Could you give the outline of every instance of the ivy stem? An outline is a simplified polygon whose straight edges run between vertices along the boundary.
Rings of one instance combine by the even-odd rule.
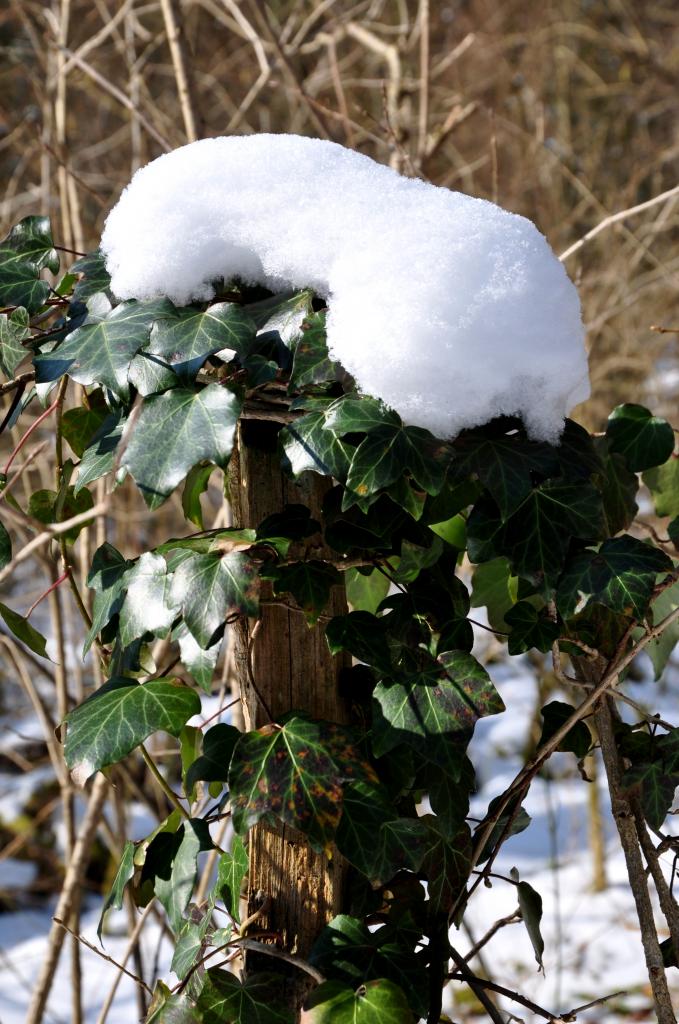
[[[183,817],[188,820],[190,819],[190,814],[182,804],[176,794],[169,785],[158,768],[150,754],[143,743],[140,746],[143,760],[159,786],[173,806],[178,810]]]
[[[39,604],[66,579],[68,578],[68,572],[64,572],[38,597],[30,607],[24,617],[27,620],[37,606]]]
[[[3,471],[6,476],[14,460],[28,440],[31,435],[38,427],[58,406],[59,398],[57,398],[31,425],[25,432],[10,455]]]

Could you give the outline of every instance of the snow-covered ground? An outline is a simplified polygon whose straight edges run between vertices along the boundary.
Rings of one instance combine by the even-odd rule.
[[[495,874],[507,876],[513,866],[543,896],[544,975],[539,973],[523,922],[513,922],[498,932],[483,950],[484,962],[496,982],[522,994],[551,1011],[563,1013],[592,1000],[623,990],[626,994],[578,1015],[578,1020],[606,1024],[630,1020],[650,1024],[654,1020],[633,902],[612,819],[606,810],[608,888],[602,893],[591,892],[592,860],[588,845],[587,784],[579,777],[572,754],[558,754],[550,762],[552,779],[537,778],[524,805],[533,819],[527,831],[508,840],[494,866]],[[0,1024],[23,1024],[32,987],[43,958],[54,902],[22,901],[22,893],[35,879],[35,868],[25,861],[11,859],[0,862],[0,894],[13,896],[16,907],[31,907],[0,914]],[[535,672],[526,658],[488,666],[509,710],[504,714],[480,722],[471,751],[481,785],[470,814],[481,817],[491,799],[503,790],[521,765],[521,753],[536,700]],[[497,878],[490,889],[480,885],[472,899],[466,921],[469,929],[450,933],[454,946],[465,954],[498,918],[511,915],[517,904],[514,885]],[[82,948],[85,1024],[95,1024],[109,988],[117,974],[115,967],[87,948]],[[655,684],[647,662],[644,680],[630,684],[635,699],[669,718],[676,717],[679,672],[675,664],[664,683]],[[51,1024],[68,1024],[70,1017],[69,949],[66,943],[45,1018]],[[148,973],[156,962],[161,976],[167,976],[172,951],[152,918],[143,931],[142,954]],[[30,775],[0,775],[0,813],[6,820],[28,796]],[[139,1018],[133,982],[123,976],[108,1018],[109,1024],[129,1024]],[[127,920],[122,913],[108,918],[104,952],[118,960],[126,946]],[[82,933],[95,946],[100,899],[95,895],[86,897]],[[468,994],[463,1002],[447,1003],[452,1021],[469,1020],[473,1007]],[[498,1004],[528,1024],[542,1018],[500,996]],[[150,823],[141,812],[130,823],[136,837],[144,834]],[[669,971],[679,997],[679,976]],[[602,802],[607,808],[607,795],[602,781]],[[26,734],[32,731],[27,719]]]

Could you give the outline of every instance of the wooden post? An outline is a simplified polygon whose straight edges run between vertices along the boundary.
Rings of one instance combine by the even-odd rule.
[[[341,669],[350,664],[350,659],[330,656],[322,624],[310,629],[301,610],[278,606],[265,606],[255,630],[253,621],[237,622],[234,634],[236,672],[242,692],[246,728],[250,730],[265,725],[269,719],[253,688],[249,670],[274,719],[292,709],[303,710],[313,717],[344,723],[348,721],[348,707],[339,693],[338,679]],[[276,932],[285,951],[305,958],[323,926],[342,909],[345,866],[338,852],[331,858],[315,853],[300,833],[284,825],[274,829],[259,824],[249,832],[248,916],[261,911],[253,928]],[[291,503],[305,504],[318,519],[323,498],[331,483],[310,472],[294,483],[283,474],[277,449],[279,425],[268,421],[246,420],[241,422],[230,468],[230,494],[234,526],[255,528],[264,518]],[[260,969],[284,968],[286,992],[291,1008],[298,1010],[309,988],[309,976],[267,957],[249,955],[248,962]],[[337,586],[333,592],[327,615],[343,614],[347,611],[345,592]],[[316,540],[311,557],[321,558],[328,553]]]

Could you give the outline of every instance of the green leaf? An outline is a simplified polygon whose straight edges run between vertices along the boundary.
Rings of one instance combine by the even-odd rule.
[[[555,450],[547,444],[527,441],[518,434],[494,437],[473,431],[460,436],[454,445],[456,458],[454,464],[455,475],[459,477],[476,474],[489,492],[505,518],[526,498],[532,489],[533,483],[531,474],[537,473],[544,477],[558,474],[558,463]]]
[[[335,435],[331,430],[326,428],[324,412],[311,412],[297,420],[281,431],[279,436],[285,458],[284,465],[288,472],[295,477],[306,471],[312,471],[341,480],[346,477],[353,448]]]
[[[181,388],[145,399],[132,437],[121,462],[134,478],[143,495],[147,505],[153,510],[159,507],[193,467],[204,461],[211,461],[221,468],[226,466],[232,450],[235,428],[241,409],[240,398],[215,383],[197,391]]]
[[[523,831],[531,824],[531,819],[525,809],[519,805],[521,801],[515,799],[509,803],[501,813],[493,827],[478,857],[478,863],[484,863],[495,849],[501,838],[505,841],[510,837]],[[504,798],[500,796],[492,799],[487,810],[486,819],[494,815],[498,802]],[[483,823],[478,826],[474,837],[478,844],[478,836],[484,827]]]
[[[156,320],[151,331],[148,344],[143,351],[158,360],[164,368],[170,369],[182,383],[187,384],[194,380],[196,375],[209,356],[224,350],[229,350],[229,355],[242,350],[255,337],[256,329],[255,323],[243,307],[237,304],[224,302],[213,304],[205,310],[194,307],[187,307],[173,310],[169,317]]]
[[[679,783],[679,772],[670,772],[660,756],[657,760],[633,765],[623,774],[622,785],[624,791],[638,790],[640,797],[642,809],[647,822],[656,830],[661,829],[667,815],[673,804],[675,791]]]
[[[301,334],[294,349],[293,366],[290,376],[289,391],[336,379],[336,368],[328,354],[325,321],[325,313],[316,313],[307,318],[303,326]]]
[[[66,520],[81,513],[89,511],[94,505],[93,498],[89,491],[83,489],[76,495],[74,488],[70,486],[59,494],[52,490],[39,490],[32,495],[29,502],[28,513],[37,520],[47,525]],[[88,524],[84,523],[61,534],[68,544],[73,544],[80,533]]]
[[[576,708],[562,701],[552,701],[541,709],[543,724],[542,733],[538,745],[540,747],[551,738],[554,734],[571,716]],[[579,721],[571,729],[556,749],[560,751],[574,753],[579,760],[585,757],[592,745],[592,737],[589,729],[585,722]]]
[[[424,757],[446,766],[450,763],[447,746],[468,738],[479,718],[504,711],[504,704],[485,670],[473,656],[462,651],[440,653],[436,661],[422,671],[379,682],[373,693],[373,750],[379,757],[401,743],[409,745]],[[446,744],[439,742],[445,736]]]
[[[202,648],[207,649],[216,641],[227,617],[235,611],[256,618],[258,607],[258,578],[256,565],[246,553],[233,551],[229,553],[190,554],[175,571],[170,594],[173,605],[180,609],[187,627]]]
[[[336,843],[343,855],[376,887],[385,884],[401,870],[418,871],[427,850],[428,827],[421,819],[401,818],[391,805],[385,790],[377,785],[359,781],[345,787],[341,821],[337,830]]]
[[[121,608],[124,598],[126,574],[135,563],[126,560],[111,544],[105,543],[95,553],[87,580],[87,585],[95,591],[92,609],[92,625],[86,637],[83,649],[83,657],[87,654],[95,638]]]
[[[187,519],[196,525],[201,531],[204,527],[202,509],[199,497],[207,491],[210,478],[215,468],[211,463],[207,465],[196,465],[189,472],[186,478],[182,494],[182,508]]]
[[[468,882],[471,866],[472,846],[470,829],[465,822],[451,839],[446,833],[438,819],[428,815],[423,818],[429,828],[429,841],[422,865],[422,869],[428,881],[428,890],[430,911],[435,914],[449,913],[455,901]]]
[[[271,823],[278,819],[305,833],[314,849],[320,852],[327,849],[336,829],[342,810],[342,783],[365,774],[364,761],[356,749],[349,731],[339,726],[331,726],[292,716],[283,726],[271,725],[242,735],[234,750],[229,771],[229,781],[234,829],[241,834],[261,819]]]
[[[672,624],[663,631],[658,637],[651,640],[645,648],[653,663],[656,681],[660,679],[672,653],[679,642],[679,620],[675,620]],[[658,625],[662,620],[679,606],[679,581],[663,591],[652,603],[651,607],[653,624]]]
[[[208,945],[207,934],[211,924],[212,910],[208,903],[208,910],[201,912],[196,907],[189,906],[189,917],[183,922],[177,935],[175,947],[170,967],[171,971],[180,979],[184,979],[196,962],[206,951]]]
[[[540,925],[542,917],[542,897],[525,880],[517,883],[517,891],[519,906],[530,940],[534,950],[535,958],[540,970],[544,972],[544,966],[542,958],[544,950],[544,941],[541,934]]]
[[[161,729],[177,737],[190,717],[200,712],[200,699],[194,691],[175,680],[167,679],[152,680],[142,685],[135,680],[123,677],[114,677],[66,716],[67,730],[64,752],[68,767],[82,784],[94,773],[121,760],[154,732]]]
[[[125,597],[120,612],[119,637],[121,645],[125,648],[148,632],[162,638],[167,636],[178,613],[178,606],[173,597],[171,586],[172,578],[168,575],[166,563],[161,556],[152,552],[145,552],[127,572],[125,579]]]
[[[679,455],[673,453],[663,465],[647,470],[643,475],[643,481],[650,491],[655,505],[655,509],[658,516],[675,516],[679,514]]]
[[[456,834],[469,814],[469,796],[476,791],[476,781],[474,767],[468,757],[463,756],[459,770],[453,774],[440,770],[440,766],[429,763],[424,765],[424,784],[429,794],[430,804],[447,835]]]
[[[508,559],[504,557],[499,557],[476,566],[473,573],[472,582],[471,607],[486,607],[488,620],[492,628],[501,632],[508,631],[508,626],[505,616],[517,599],[518,585],[517,577],[512,575]]]
[[[613,535],[628,528],[634,520],[638,511],[636,497],[639,487],[637,475],[629,470],[623,456],[616,452],[609,452],[606,439],[598,438],[602,469],[594,478],[600,490],[602,496],[604,517],[606,522],[606,531],[608,535]]]
[[[134,859],[135,846],[131,840],[126,840],[123,851],[113,883],[102,908],[97,930],[97,935],[101,944],[102,938],[102,931],[107,910],[112,907],[117,910],[122,909],[125,888],[134,875],[135,868]]]
[[[94,438],[107,418],[106,412],[96,406],[87,407],[81,406],[67,410],[62,416],[62,434],[76,455],[81,459],[86,448],[93,442]]]
[[[325,415],[327,428],[339,436],[350,433],[369,433],[385,426],[396,428],[401,427],[401,421],[397,413],[390,409],[379,400],[368,396],[360,396],[351,394],[338,399],[328,407]]]
[[[0,244],[0,306],[23,306],[30,312],[35,312],[42,307],[49,293],[49,285],[39,278],[40,271],[47,268],[55,274],[59,268],[59,258],[53,246],[49,217],[29,216],[13,227],[8,235]]]
[[[384,621],[374,615],[361,611],[355,611],[346,615],[333,617],[326,627],[326,638],[330,652],[334,655],[343,650],[349,651],[354,657],[387,673],[391,672],[391,658],[386,636]]]
[[[416,579],[422,569],[430,568],[441,558],[444,548],[443,542],[440,537],[433,535],[428,546],[417,544],[404,538],[401,543],[401,551],[399,563],[393,576],[396,584],[411,583]]]
[[[342,508],[349,508],[356,500],[368,497],[392,484],[408,472],[420,487],[429,494],[436,495],[443,485],[449,456],[449,448],[423,428],[393,424],[379,427],[371,432],[360,445],[353,456],[347,479],[347,490]]]
[[[355,990],[336,981],[327,981],[314,990],[303,1011],[301,1019],[302,1024],[412,1024],[413,1015],[402,989],[384,978],[364,983]]]
[[[82,488],[106,475],[114,469],[116,452],[126,422],[119,411],[108,416],[102,423],[100,428],[93,437],[88,447],[84,450],[82,459],[78,466],[78,478],[74,488],[74,494],[78,494]]]
[[[23,617],[5,605],[0,602],[0,615],[12,634],[36,654],[49,660],[46,650],[46,639]]]
[[[606,433],[609,443],[610,449],[623,455],[630,470],[634,472],[640,472],[665,463],[674,450],[674,433],[670,424],[663,419],[653,416],[650,411],[643,406],[635,404],[624,404],[616,407],[609,416]]]
[[[154,842],[165,839],[164,847],[168,855],[162,870],[157,870],[154,882],[154,892],[166,911],[171,928],[177,934],[182,930],[184,915],[194,888],[197,874],[197,861],[199,853],[213,848],[207,823],[203,819],[194,818],[184,821],[173,836],[163,832]],[[151,851],[150,847],[144,867],[149,863]]]
[[[18,366],[27,355],[29,350],[21,343],[30,337],[29,314],[25,308],[19,307],[9,314],[0,314],[0,371],[8,378],[13,377]]]
[[[363,611],[374,615],[383,599],[387,596],[391,585],[388,577],[377,569],[372,569],[367,575],[357,569],[350,569],[344,572],[347,600],[353,611]]]
[[[202,1024],[202,1019],[196,1008],[195,1000],[190,996],[186,990],[178,994],[173,994],[167,985],[159,979],[155,986],[152,999],[144,1024]]]
[[[235,836],[232,843],[231,850],[222,854],[218,863],[218,875],[216,885],[216,891],[236,924],[240,924],[240,904],[242,883],[248,872],[249,866],[248,853],[240,836]]]
[[[602,604],[613,610],[636,618],[642,618],[646,612],[658,573],[673,571],[673,562],[664,552],[629,535],[625,535],[603,542],[598,552],[585,550],[572,557],[567,564],[558,587],[557,604],[563,617],[567,618],[591,602]]]
[[[4,568],[11,561],[12,555],[12,545],[10,535],[2,523],[0,523],[0,569]]]
[[[212,781],[227,782],[229,765],[236,744],[242,734],[238,729],[231,725],[224,723],[218,723],[206,732],[203,741],[203,751],[201,756],[197,758],[187,771],[186,780],[186,790],[190,792],[197,781],[214,782]]]
[[[326,562],[314,559],[272,568],[267,574],[267,578],[272,579],[274,596],[290,592],[305,614],[306,621],[311,626],[316,624],[319,617],[326,607],[330,599],[332,587],[342,585],[342,576],[336,568]]]
[[[147,342],[152,325],[156,319],[169,313],[173,308],[166,298],[147,302],[127,301],[107,310],[102,306],[95,313],[91,313],[83,325],[76,328],[54,351],[35,357],[36,381],[41,382],[53,381],[66,373],[74,380],[82,385],[99,384],[106,387],[123,402],[129,398],[128,372],[133,357]]]
[[[181,621],[172,636],[178,643],[182,663],[200,688],[209,695],[212,690],[213,679],[221,648],[221,641],[219,640],[211,647],[206,650],[202,649],[183,621]]]
[[[549,618],[547,609],[536,609],[534,605],[527,601],[520,601],[505,613],[505,621],[511,630],[508,642],[509,655],[517,655],[534,648],[544,653],[549,651],[560,634],[559,626]]]
[[[275,295],[255,303],[248,304],[245,308],[248,314],[255,322],[259,334],[276,334],[285,346],[291,346],[299,337],[302,331],[302,325],[312,312],[312,292],[304,290],[293,295],[286,293]]]
[[[281,976],[259,972],[252,974],[242,982],[234,975],[215,968],[207,970],[205,982],[198,1001],[202,1024],[292,1024],[292,1013],[285,1008],[283,995],[280,989]]]
[[[73,300],[77,302],[83,302],[91,296],[96,294],[109,292],[110,286],[110,276],[106,268],[104,255],[98,250],[90,253],[80,258],[71,266],[70,271],[80,275],[80,279],[75,286],[73,293]]]

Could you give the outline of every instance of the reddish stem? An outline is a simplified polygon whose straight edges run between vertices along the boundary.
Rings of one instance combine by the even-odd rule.
[[[31,606],[25,615],[25,619],[28,619],[36,607],[40,603],[53,591],[69,577],[69,571],[67,570],[59,576]]]
[[[59,400],[58,397],[34,422],[27,430],[19,441],[9,457],[4,469],[4,474],[7,475],[14,460],[31,435],[37,428],[57,407]]]

